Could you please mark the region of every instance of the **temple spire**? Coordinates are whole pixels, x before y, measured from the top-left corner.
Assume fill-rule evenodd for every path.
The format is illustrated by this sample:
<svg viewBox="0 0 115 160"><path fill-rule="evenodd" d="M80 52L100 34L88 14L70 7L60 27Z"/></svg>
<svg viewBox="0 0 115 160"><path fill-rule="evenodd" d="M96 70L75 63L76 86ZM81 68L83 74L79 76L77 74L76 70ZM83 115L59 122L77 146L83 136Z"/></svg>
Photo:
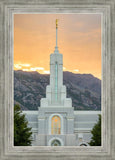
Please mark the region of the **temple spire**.
<svg viewBox="0 0 115 160"><path fill-rule="evenodd" d="M54 53L59 53L57 44L58 32L58 19L56 19L56 45Z"/></svg>
<svg viewBox="0 0 115 160"><path fill-rule="evenodd" d="M57 37L58 25L58 19L56 19L56 48L57 46Z"/></svg>
<svg viewBox="0 0 115 160"><path fill-rule="evenodd" d="M56 28L58 28L58 19L56 19Z"/></svg>

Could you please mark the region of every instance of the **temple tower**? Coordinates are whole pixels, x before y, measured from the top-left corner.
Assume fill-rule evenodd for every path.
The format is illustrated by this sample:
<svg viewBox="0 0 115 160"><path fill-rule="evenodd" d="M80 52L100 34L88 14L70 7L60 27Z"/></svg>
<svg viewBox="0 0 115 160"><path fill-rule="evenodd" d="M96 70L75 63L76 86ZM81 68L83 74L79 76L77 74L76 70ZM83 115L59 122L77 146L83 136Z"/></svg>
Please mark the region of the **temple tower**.
<svg viewBox="0 0 115 160"><path fill-rule="evenodd" d="M74 115L71 98L66 98L66 88L63 84L63 56L60 52L59 54L58 45L58 38L57 40L58 34L58 21L56 18L56 44L54 52L50 56L50 83L46 88L46 98L42 98L41 101L40 106L38 109L38 135L36 136L38 140L36 140L36 144L34 145L63 145L75 145L74 125ZM69 136L69 140L68 138Z"/></svg>
<svg viewBox="0 0 115 160"><path fill-rule="evenodd" d="M55 106L66 107L72 107L72 102L70 98L66 98L66 88L63 84L63 55L60 53L59 52L57 44L58 40L57 41L58 33L58 21L56 18L56 44L55 48L54 53L53 52L50 56L50 85L47 86L46 91L46 98L42 98L41 101L41 107L52 106L57 107Z"/></svg>

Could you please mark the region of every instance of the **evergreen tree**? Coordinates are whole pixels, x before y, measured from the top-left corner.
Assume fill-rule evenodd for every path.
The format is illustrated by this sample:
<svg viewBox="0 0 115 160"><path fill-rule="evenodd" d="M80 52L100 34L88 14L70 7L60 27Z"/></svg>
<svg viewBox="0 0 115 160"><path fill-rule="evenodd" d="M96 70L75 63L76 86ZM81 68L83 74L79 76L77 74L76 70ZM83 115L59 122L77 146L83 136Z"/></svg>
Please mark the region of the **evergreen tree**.
<svg viewBox="0 0 115 160"><path fill-rule="evenodd" d="M91 132L92 133L92 137L90 143L88 143L92 146L101 146L101 115L98 115L99 117L98 121L94 126Z"/></svg>
<svg viewBox="0 0 115 160"><path fill-rule="evenodd" d="M32 138L32 134L31 129L32 128L28 127L28 121L26 119L24 113L23 115L21 109L19 105L15 105L14 108L14 146L30 146L31 144Z"/></svg>

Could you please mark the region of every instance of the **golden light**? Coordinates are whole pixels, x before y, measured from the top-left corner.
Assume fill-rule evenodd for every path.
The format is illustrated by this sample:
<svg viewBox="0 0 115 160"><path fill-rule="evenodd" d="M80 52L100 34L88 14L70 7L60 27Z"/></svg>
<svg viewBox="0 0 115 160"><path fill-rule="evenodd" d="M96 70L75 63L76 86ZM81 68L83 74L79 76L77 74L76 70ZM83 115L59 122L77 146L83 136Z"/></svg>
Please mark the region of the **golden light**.
<svg viewBox="0 0 115 160"><path fill-rule="evenodd" d="M79 72L79 69L75 69L75 70L72 71L74 72Z"/></svg>
<svg viewBox="0 0 115 160"><path fill-rule="evenodd" d="M47 70L43 71L44 74L50 74L50 71L45 71Z"/></svg>
<svg viewBox="0 0 115 160"><path fill-rule="evenodd" d="M14 64L14 69L21 69L23 67L18 64Z"/></svg>
<svg viewBox="0 0 115 160"><path fill-rule="evenodd" d="M57 122L57 119L55 119L55 122Z"/></svg>
<svg viewBox="0 0 115 160"><path fill-rule="evenodd" d="M59 116L53 116L51 122L51 134L60 134L61 132L61 120Z"/></svg>
<svg viewBox="0 0 115 160"><path fill-rule="evenodd" d="M63 67L63 70L66 70L66 67Z"/></svg>
<svg viewBox="0 0 115 160"><path fill-rule="evenodd" d="M30 71L37 71L43 74L49 74L49 60L50 54L55 50L56 35L55 20L59 18L58 31L58 42L59 52L63 54L63 66L64 64L63 70L81 74L83 73L87 74L88 73L93 75L101 79L101 14L15 14L14 17L14 70L23 69L27 68Z"/></svg>
<svg viewBox="0 0 115 160"><path fill-rule="evenodd" d="M29 69L21 69L24 71L29 71Z"/></svg>
<svg viewBox="0 0 115 160"><path fill-rule="evenodd" d="M21 66L26 67L30 67L32 65L28 64L18 64Z"/></svg>

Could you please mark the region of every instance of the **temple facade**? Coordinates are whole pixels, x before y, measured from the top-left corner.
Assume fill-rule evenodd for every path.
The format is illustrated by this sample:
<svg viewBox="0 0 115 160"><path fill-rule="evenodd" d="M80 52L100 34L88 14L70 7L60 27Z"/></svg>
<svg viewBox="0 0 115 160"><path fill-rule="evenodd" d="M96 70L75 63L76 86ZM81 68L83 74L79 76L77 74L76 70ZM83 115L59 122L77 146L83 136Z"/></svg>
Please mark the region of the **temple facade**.
<svg viewBox="0 0 115 160"><path fill-rule="evenodd" d="M41 99L40 103L40 107L38 107L38 111L23 111L25 114L30 126L32 127L33 136L33 140L32 145L37 146L71 146L82 145L87 146L91 138L91 134L90 132L96 122L97 122L98 118L98 114L101 114L101 111L74 111L74 109L72 106L72 102L71 98L67 98L66 95L66 86L63 85L63 55L59 52L57 42L58 25L56 19L56 46L54 51L55 52L50 55L50 83L46 88L46 97Z"/></svg>

